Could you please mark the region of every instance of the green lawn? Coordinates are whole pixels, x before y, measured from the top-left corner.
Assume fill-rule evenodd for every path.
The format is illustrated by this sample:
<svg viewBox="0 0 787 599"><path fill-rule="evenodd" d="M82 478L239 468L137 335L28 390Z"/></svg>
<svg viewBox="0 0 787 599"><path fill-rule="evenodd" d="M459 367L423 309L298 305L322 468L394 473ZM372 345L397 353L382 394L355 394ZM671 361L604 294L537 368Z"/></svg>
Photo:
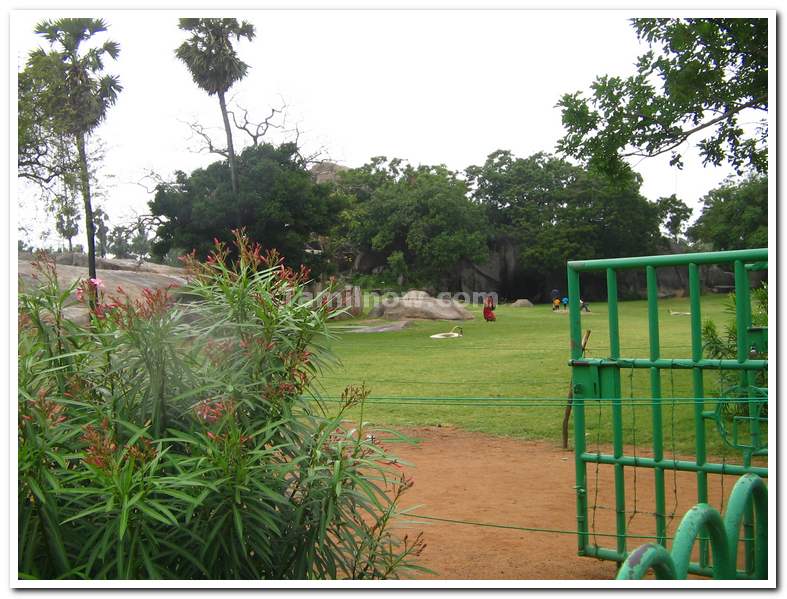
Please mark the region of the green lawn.
<svg viewBox="0 0 787 599"><path fill-rule="evenodd" d="M496 311L498 322L486 324L478 307L470 307L476 319L460 323L444 321L416 321L402 331L378 333L347 333L343 328L369 322L361 318L332 325L338 337L331 345L339 363L320 377L322 392L330 402L348 385L363 383L372 391L362 418L375 424L396 426L451 425L474 431L526 439L545 439L560 443L563 414L570 382L568 313L553 313L549 305L515 309L501 304ZM690 371L663 372L661 381L664 400L662 412L665 451L690 452L694 445L693 408L685 402L691 394ZM638 445L645 455L651 439L652 407L631 405L632 398L650 398L649 371L640 369L622 373L623 419L626 442ZM663 358L690 358L690 317L668 313L690 311L688 298L659 301L660 335ZM620 302L621 356L648 358L647 306L645 301ZM582 314L582 328L592 330L587 355L593 357L607 357L609 345L606 303L592 303L590 314ZM611 441L609 404L589 401L586 412L589 449ZM707 295L702 300L702 317L723 324L730 318L724 311L725 296ZM734 453L733 449L726 449L711 424L707 425L709 449L717 454ZM450 330L457 323L464 329L463 338L431 340L430 335ZM705 375L706 395L711 395L719 385L714 373Z"/></svg>

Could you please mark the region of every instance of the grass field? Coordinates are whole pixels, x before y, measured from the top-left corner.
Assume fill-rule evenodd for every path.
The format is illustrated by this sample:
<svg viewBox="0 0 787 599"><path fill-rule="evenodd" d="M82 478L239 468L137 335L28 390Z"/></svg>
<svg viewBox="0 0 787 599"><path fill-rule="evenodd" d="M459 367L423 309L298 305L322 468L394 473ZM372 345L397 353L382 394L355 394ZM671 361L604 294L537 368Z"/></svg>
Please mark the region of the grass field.
<svg viewBox="0 0 787 599"><path fill-rule="evenodd" d="M569 320L566 312L553 313L549 305L518 309L501 304L496 311L498 322L485 323L479 307L470 307L476 319L459 323L445 321L415 321L402 331L360 334L347 332L347 327L371 322L361 318L333 324L337 338L331 345L338 363L321 377L322 392L328 401L337 397L348 384L364 384L372 391L362 418L375 424L397 426L448 425L489 434L560 442L570 376L569 357ZM693 407L685 399L691 396L691 372L677 370L662 372L662 414L665 451L692 452L694 445ZM640 369L622 372L624 442L638 446L645 455L652 438L652 406L635 404L636 400L650 397L649 370ZM661 358L690 358L690 317L683 315L670 315L670 311L689 312L689 300L684 298L659 301ZM646 301L620 302L621 356L648 358L648 326ZM608 357L609 342L606 303L592 303L592 313L582 313L582 328L592 330L586 356ZM610 404L589 401L586 410L588 445L611 443ZM702 317L724 325L731 317L724 311L726 296L706 295L702 302ZM718 454L734 454L734 450L725 447L711 423L706 424L709 450ZM449 330L458 323L465 336L453 339L430 339L430 335ZM719 381L711 371L705 375L706 396L711 396L718 387ZM715 402L707 402L706 408L711 410Z"/></svg>

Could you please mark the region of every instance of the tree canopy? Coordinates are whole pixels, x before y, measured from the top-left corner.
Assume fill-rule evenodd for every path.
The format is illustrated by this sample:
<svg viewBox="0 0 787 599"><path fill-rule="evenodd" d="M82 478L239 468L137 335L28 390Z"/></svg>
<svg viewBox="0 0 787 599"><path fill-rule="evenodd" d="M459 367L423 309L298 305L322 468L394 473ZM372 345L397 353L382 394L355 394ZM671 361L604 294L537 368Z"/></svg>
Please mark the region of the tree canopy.
<svg viewBox="0 0 787 599"><path fill-rule="evenodd" d="M409 282L428 281L436 282L453 277L456 268L463 260L482 261L487 256L488 225L483 211L468 199L466 183L444 166L410 165L399 159L377 157L363 167L342 172L339 179L339 192L352 195L343 214L344 233L358 251L376 254L383 259L393 275L407 275Z"/></svg>
<svg viewBox="0 0 787 599"><path fill-rule="evenodd" d="M305 252L307 242L328 230L334 214L329 185L316 184L298 157L297 147L293 144L272 145L263 144L246 148L238 157L240 189L237 199L241 218L240 222L251 239L257 241L265 248L276 248L290 265L314 263L315 258ZM152 247L152 255L162 259L171 249L184 253L194 250L203 258L212 250L214 238L229 242L236 222L236 199L232 191L227 170L220 161L188 174L177 172L175 185L159 185L150 206L151 214L166 221L158 227L156 241Z"/></svg>
<svg viewBox="0 0 787 599"><path fill-rule="evenodd" d="M106 56L117 60L120 50L119 43L108 40L99 46L80 52L82 44L97 34L107 31L107 25L102 19L76 18L64 18L53 21L45 20L38 24L35 32L45 38L52 48L49 52L41 48L32 51L28 60L29 74L37 84L44 87L38 95L40 106L52 122L55 129L74 136L90 134L104 119L109 109L116 101L122 87L117 76L102 73Z"/></svg>
<svg viewBox="0 0 787 599"><path fill-rule="evenodd" d="M518 246L522 276L535 286L564 279L566 260L638 255L654 252L660 239L659 228L661 214L656 204L647 201L640 193L641 177L629 170L624 177L613 180L604 174L582 168L550 155L538 153L526 158L518 158L508 151L499 150L489 155L484 165L468 167L467 174L474 190L473 199L485 208L497 239L506 239Z"/></svg>
<svg viewBox="0 0 787 599"><path fill-rule="evenodd" d="M638 38L648 43L651 49L637 59L635 75L626 77L604 75L597 77L591 87L592 95L588 98L581 92L565 94L559 102L566 134L558 143L559 151L613 174L618 172L625 157L650 157L670 153L672 165L682 167L683 143L693 137L705 164L719 165L725 160L740 173L746 170L767 172L768 104L768 20L760 18L660 18L631 20ZM756 121L753 127L743 127L749 121Z"/></svg>
<svg viewBox="0 0 787 599"><path fill-rule="evenodd" d="M690 239L700 243L708 244L715 251L768 247L768 176L752 175L741 181L730 180L707 194L703 199L703 210L701 215L688 232Z"/></svg>

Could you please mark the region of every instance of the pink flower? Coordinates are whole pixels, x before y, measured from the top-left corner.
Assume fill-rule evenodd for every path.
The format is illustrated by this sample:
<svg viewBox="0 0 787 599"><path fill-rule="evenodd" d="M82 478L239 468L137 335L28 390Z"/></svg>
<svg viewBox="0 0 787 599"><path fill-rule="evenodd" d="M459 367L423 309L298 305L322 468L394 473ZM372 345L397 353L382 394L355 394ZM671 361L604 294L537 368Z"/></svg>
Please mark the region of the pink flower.
<svg viewBox="0 0 787 599"><path fill-rule="evenodd" d="M104 284L102 280L97 277L96 278L92 278L90 279L90 283L97 289L104 289Z"/></svg>
<svg viewBox="0 0 787 599"><path fill-rule="evenodd" d="M76 297L79 302L83 301L84 297L84 290L81 286L76 289Z"/></svg>

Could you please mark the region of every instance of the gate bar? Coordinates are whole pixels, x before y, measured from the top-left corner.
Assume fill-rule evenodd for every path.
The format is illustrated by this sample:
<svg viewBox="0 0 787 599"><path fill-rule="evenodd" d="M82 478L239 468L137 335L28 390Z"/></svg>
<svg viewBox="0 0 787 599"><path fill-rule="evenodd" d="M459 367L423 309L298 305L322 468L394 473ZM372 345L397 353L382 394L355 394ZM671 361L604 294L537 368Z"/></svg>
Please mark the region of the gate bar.
<svg viewBox="0 0 787 599"><path fill-rule="evenodd" d="M610 354L612 359L617 359L620 355L617 273L614 269L608 268L606 272L607 278L608 322L610 345ZM616 516L617 542L617 549L619 553L626 553L626 514L624 464L615 463L614 473ZM613 375L613 381L614 397L611 402L613 431L613 451L616 458L623 457L623 420L620 381L620 372L616 369Z"/></svg>
<svg viewBox="0 0 787 599"><path fill-rule="evenodd" d="M660 342L658 308L658 286L655 268L649 265L646 270L649 334L650 360L654 361L660 359ZM654 400L652 404L652 427L654 464L658 464L663 458L663 442L662 409L661 401L662 395L660 370L652 366L650 373L651 396ZM665 495L664 472L663 468L655 466L654 476L656 535L658 543L666 547ZM632 405L632 410L637 409Z"/></svg>
<svg viewBox="0 0 787 599"><path fill-rule="evenodd" d="M704 252L688 254L678 254L605 259L583 260L568 261L567 265L569 269L579 271L601 270L609 268L620 269L653 267L676 266L684 266L690 263L701 264L709 264L732 263L736 261L749 262L759 262L767 258L767 248L725 251L717 252Z"/></svg>
<svg viewBox="0 0 787 599"><path fill-rule="evenodd" d="M742 363L737 360L725 359L720 360L702 359L697 361L685 359L657 359L659 360L625 358L613 359L584 358L571 360L568 365L575 365L618 366L622 368L629 368L690 369L737 370L745 370L758 371L767 369L768 360L748 360Z"/></svg>
<svg viewBox="0 0 787 599"><path fill-rule="evenodd" d="M663 459L659 461L648 457L623 456L618 458L613 455L586 452L580 455L583 461L589 463L612 464L616 465L646 467L703 473L734 475L738 476L751 472L762 477L768 477L768 467L744 466L732 464L699 463L683 460Z"/></svg>

